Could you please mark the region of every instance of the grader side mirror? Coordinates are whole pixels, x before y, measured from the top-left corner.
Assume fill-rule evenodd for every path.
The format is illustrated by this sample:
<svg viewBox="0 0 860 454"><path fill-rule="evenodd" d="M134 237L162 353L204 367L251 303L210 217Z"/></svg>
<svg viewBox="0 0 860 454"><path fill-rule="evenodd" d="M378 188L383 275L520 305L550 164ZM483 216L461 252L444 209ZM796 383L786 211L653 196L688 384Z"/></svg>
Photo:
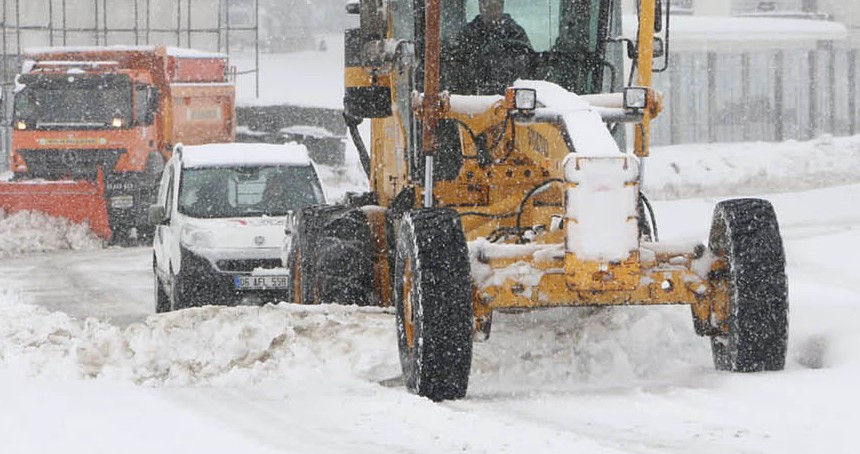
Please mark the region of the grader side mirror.
<svg viewBox="0 0 860 454"><path fill-rule="evenodd" d="M652 58L658 58L663 56L665 52L665 47L663 39L659 37L655 37L653 44L653 53Z"/></svg>
<svg viewBox="0 0 860 454"><path fill-rule="evenodd" d="M387 32L387 17L386 13L388 9L387 4L388 0L361 0L359 4L360 24L360 28L365 39L385 39Z"/></svg>

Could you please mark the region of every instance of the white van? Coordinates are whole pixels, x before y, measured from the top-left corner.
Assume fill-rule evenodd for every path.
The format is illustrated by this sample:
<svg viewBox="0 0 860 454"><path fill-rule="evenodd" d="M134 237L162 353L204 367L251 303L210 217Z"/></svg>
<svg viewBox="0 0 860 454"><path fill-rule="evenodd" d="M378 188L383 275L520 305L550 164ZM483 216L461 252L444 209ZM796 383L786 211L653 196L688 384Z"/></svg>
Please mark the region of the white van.
<svg viewBox="0 0 860 454"><path fill-rule="evenodd" d="M325 203L324 193L315 168L304 146L292 143L286 145L232 143L191 146L177 145L172 158L166 163L159 187L157 203L149 208L149 220L155 225L153 262L156 313L213 303L230 305L290 300L285 293L288 281L287 270L282 267L281 254L286 238L284 225L287 214L306 206Z"/></svg>

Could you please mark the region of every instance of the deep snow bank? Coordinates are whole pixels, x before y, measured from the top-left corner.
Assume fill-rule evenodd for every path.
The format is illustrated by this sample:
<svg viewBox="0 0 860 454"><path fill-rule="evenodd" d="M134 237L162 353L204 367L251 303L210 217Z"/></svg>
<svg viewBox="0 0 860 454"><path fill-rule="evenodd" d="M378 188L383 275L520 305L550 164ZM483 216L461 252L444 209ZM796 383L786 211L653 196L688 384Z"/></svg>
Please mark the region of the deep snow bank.
<svg viewBox="0 0 860 454"><path fill-rule="evenodd" d="M361 309L347 306L299 307L289 305L254 307L205 307L152 316L144 323L132 324L123 330L95 319L75 320L59 312L50 312L42 308L17 302L13 294L0 293L0 362L4 369L23 376L51 378L98 378L131 382L149 386L174 386L255 383L270 377L304 379L311 375L320 374L378 380L385 378L389 371L378 371L379 365L395 367L396 356L392 319L384 310L376 308Z"/></svg>
<svg viewBox="0 0 860 454"><path fill-rule="evenodd" d="M313 382L315 376L337 381L388 382L400 375L393 317L391 310L350 306L323 306L205 307L152 316L144 323L133 324L124 329L95 319L75 320L64 314L17 302L14 295L0 293L0 362L7 371L26 377L73 379L104 379L153 386L245 385L274 380ZM666 308L552 309L523 314L497 314L491 341L475 344L472 389L479 394L560 387L573 383L604 386L640 381L647 383L687 375L710 366L710 354L705 341L693 335L688 308Z"/></svg>
<svg viewBox="0 0 860 454"><path fill-rule="evenodd" d="M760 142L700 144L679 145L655 148L645 163L645 191L653 200L664 200L700 197L739 196L768 193L801 191L811 189L836 186L860 182L860 136L835 138L826 134L812 141L800 142L764 143Z"/></svg>

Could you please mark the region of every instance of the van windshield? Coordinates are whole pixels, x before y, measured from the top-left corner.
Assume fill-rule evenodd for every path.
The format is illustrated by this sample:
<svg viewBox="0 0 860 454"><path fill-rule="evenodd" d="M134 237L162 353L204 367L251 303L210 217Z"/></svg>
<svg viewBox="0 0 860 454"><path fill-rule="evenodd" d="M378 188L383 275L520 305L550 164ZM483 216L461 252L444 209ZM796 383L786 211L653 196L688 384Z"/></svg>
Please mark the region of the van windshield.
<svg viewBox="0 0 860 454"><path fill-rule="evenodd" d="M272 216L285 216L289 210L295 211L303 207L324 202L323 192L313 166L245 166L241 167L196 168L183 169L181 180L178 211L189 216L199 218L218 218Z"/></svg>

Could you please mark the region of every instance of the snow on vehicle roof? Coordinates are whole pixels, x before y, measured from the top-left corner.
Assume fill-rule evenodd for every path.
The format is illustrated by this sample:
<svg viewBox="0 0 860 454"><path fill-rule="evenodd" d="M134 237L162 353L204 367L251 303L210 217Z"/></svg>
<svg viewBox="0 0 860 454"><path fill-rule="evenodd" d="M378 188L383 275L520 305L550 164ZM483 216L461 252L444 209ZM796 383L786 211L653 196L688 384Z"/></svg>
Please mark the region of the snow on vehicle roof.
<svg viewBox="0 0 860 454"><path fill-rule="evenodd" d="M187 146L183 146L181 150L181 157L184 167L216 167L262 165L278 165L303 166L312 164L305 145L292 142L280 145L259 143L225 143Z"/></svg>
<svg viewBox="0 0 860 454"><path fill-rule="evenodd" d="M773 48L816 48L818 41L841 41L847 39L848 31L844 23L822 20L765 17L709 16L684 16L674 15L671 20L671 46L674 51L696 51L719 50L736 51L740 49ZM623 22L625 28L624 33L628 37L635 36L637 20L626 16Z"/></svg>
<svg viewBox="0 0 860 454"><path fill-rule="evenodd" d="M325 138L334 137L333 133L324 127L308 125L294 125L288 127L282 128L280 132L288 134L300 135L318 138Z"/></svg>
<svg viewBox="0 0 860 454"><path fill-rule="evenodd" d="M157 48L156 46L146 45L112 45L110 46L68 46L46 47L33 47L24 49L24 53L28 55L36 55L49 53L68 52L95 52L106 51L129 52L154 52ZM183 58L227 58L227 54L169 46L165 48L167 55Z"/></svg>

